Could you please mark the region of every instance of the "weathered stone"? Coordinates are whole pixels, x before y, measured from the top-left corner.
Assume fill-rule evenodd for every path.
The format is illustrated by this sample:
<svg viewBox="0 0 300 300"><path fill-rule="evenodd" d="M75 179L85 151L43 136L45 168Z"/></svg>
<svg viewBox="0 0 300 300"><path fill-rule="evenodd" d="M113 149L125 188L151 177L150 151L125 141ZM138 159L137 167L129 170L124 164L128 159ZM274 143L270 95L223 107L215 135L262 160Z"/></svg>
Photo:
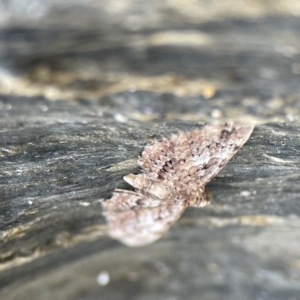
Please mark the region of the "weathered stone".
<svg viewBox="0 0 300 300"><path fill-rule="evenodd" d="M300 223L299 152L300 147L299 38L299 18L290 14L299 11L298 5L278 0L274 5L259 0L253 6L234 1L215 4L168 1L158 6L156 1L142 4L122 2L124 6L100 1L94 5L75 1L62 5L53 0L36 6L34 13L18 1L12 1L1 7L0 52L0 231L0 299L6 299L198 299L300 299L300 250L299 227ZM125 174L138 171L136 160L145 145L152 140L168 134L226 118L247 120L257 124L251 138L207 187L212 195L212 204L202 209L189 208L178 222L157 243L141 248L127 248L107 236L107 227L102 214L101 201L109 197L115 188L131 188L121 179ZM102 271L106 279L96 281Z"/></svg>

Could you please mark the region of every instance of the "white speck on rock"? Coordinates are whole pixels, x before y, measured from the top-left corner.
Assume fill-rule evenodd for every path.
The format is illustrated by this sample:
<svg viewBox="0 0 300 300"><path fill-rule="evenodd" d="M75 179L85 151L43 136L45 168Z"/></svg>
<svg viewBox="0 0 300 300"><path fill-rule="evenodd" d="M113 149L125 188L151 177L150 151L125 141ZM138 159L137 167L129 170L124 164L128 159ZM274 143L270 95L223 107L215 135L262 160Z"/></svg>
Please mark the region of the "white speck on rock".
<svg viewBox="0 0 300 300"><path fill-rule="evenodd" d="M114 116L114 120L117 122L122 123L126 123L128 120L128 118L122 114L120 113L115 113Z"/></svg>
<svg viewBox="0 0 300 300"><path fill-rule="evenodd" d="M218 109L213 109L211 112L211 116L215 119L222 117L222 111Z"/></svg>
<svg viewBox="0 0 300 300"><path fill-rule="evenodd" d="M243 191L239 194L243 197L247 197L250 196L251 193L248 191Z"/></svg>
<svg viewBox="0 0 300 300"><path fill-rule="evenodd" d="M99 285L104 286L108 284L110 280L109 274L105 271L101 271L103 272L100 272L97 278L97 281Z"/></svg>

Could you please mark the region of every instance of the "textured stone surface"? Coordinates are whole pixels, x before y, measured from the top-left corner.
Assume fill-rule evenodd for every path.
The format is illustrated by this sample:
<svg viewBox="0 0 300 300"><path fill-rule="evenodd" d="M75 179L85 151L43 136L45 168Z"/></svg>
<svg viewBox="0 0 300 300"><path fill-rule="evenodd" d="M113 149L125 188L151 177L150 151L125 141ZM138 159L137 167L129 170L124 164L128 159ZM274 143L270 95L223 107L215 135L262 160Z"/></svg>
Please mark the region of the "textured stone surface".
<svg viewBox="0 0 300 300"><path fill-rule="evenodd" d="M297 1L243 1L210 2L172 1L147 3L136 1L98 1L42 2L14 0L1 5L0 56L0 299L6 299L187 299L300 299L300 250L299 227L300 223L299 152L300 147L299 36L299 5ZM145 145L151 140L207 122L220 121L226 118L248 120L257 124L251 138L207 187L212 195L212 204L202 209L189 208L172 229L157 242L146 247L133 249L125 247L107 236L107 226L101 212L101 201L109 197L115 188L131 188L121 179L125 174L138 172L136 160ZM100 272L108 272L110 281L103 287L96 281Z"/></svg>

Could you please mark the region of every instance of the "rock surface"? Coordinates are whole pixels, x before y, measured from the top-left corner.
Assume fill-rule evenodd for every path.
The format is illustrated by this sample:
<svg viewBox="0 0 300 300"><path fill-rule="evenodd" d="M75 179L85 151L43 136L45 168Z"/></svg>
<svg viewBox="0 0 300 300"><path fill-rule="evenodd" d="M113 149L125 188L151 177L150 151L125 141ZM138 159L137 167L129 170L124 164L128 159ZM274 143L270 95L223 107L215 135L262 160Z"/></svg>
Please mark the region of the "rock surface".
<svg viewBox="0 0 300 300"><path fill-rule="evenodd" d="M73 1L62 3L54 0L46 2L14 0L1 5L0 56L0 293L1 299L152 299L299 299L300 289L300 187L300 128L299 51L300 7L297 2L276 1L276 5L266 1L227 1L223 3L200 1L141 2L137 1ZM128 173L138 172L136 159L148 141L173 133L224 119L238 119L255 123L256 127L250 139L207 187L212 195L212 204L202 209L189 208L171 230L154 244L139 248L127 248L107 236L107 227L100 204L110 196L115 188L131 189L121 178Z"/></svg>

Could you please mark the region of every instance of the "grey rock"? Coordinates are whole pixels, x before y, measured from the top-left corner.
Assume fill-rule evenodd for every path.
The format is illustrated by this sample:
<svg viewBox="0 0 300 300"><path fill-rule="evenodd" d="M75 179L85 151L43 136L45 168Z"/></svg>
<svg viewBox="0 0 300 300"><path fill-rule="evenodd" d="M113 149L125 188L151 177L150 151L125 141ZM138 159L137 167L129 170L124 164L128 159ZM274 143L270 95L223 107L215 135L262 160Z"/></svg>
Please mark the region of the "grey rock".
<svg viewBox="0 0 300 300"><path fill-rule="evenodd" d="M299 299L300 290L299 187L300 112L299 91L299 17L290 15L299 9L298 4L289 5L281 1L281 13L273 4L258 0L258 7L244 6L233 0L226 4L238 9L224 11L216 4L207 5L205 1L199 1L195 7L190 3L175 4L171 0L159 6L157 1L142 3L124 1L123 5L71 1L64 4L53 0L46 3L12 1L1 3L0 57L0 299L6 299L193 299ZM111 196L115 188L131 189L121 178L126 174L139 172L136 161L144 146L153 139L223 119L240 119L257 124L251 138L207 187L212 195L212 204L202 209L189 208L178 222L157 243L141 248L128 248L108 237L106 224L100 203Z"/></svg>

